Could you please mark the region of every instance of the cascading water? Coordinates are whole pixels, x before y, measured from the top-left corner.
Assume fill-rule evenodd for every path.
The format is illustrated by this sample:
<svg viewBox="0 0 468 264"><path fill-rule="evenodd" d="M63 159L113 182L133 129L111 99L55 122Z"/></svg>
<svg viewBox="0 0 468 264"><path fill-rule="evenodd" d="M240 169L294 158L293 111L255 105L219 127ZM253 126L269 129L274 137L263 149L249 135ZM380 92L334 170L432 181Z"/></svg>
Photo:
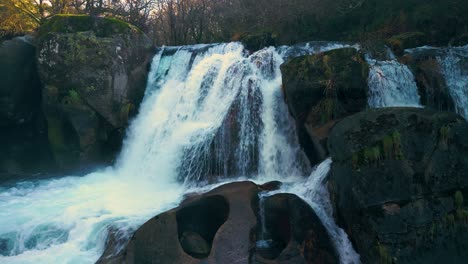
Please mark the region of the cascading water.
<svg viewBox="0 0 468 264"><path fill-rule="evenodd" d="M368 96L368 103L370 107L376 108L383 107L400 106L421 107L420 100L417 90L417 86L413 74L407 66L399 63L391 51L389 51L388 60L381 61L373 59L366 55L366 60L369 66L369 70L368 85L369 89Z"/></svg>
<svg viewBox="0 0 468 264"><path fill-rule="evenodd" d="M328 190L325 179L331 169L332 160L328 158L313 169L312 172L308 178L297 179L290 183L286 183L281 186L280 190L263 194L260 198L273 195L277 193L293 193L300 197L310 205L318 216L330 235L340 257L340 262L349 264L354 263L360 263L359 255L356 253L344 230L338 227L334 221L333 214L333 210ZM268 246L268 240L264 237L256 244L264 247Z"/></svg>
<svg viewBox="0 0 468 264"><path fill-rule="evenodd" d="M447 48L443 50L441 55L437 56L437 60L442 70L448 88L451 96L456 106L456 111L466 119L468 119L468 66L468 45L461 47Z"/></svg>
<svg viewBox="0 0 468 264"><path fill-rule="evenodd" d="M304 176L309 173L310 167L296 140L295 132L282 96L280 65L286 57L312 53L344 46L339 44L310 44L302 46L263 49L249 56L239 43L177 47L163 47L154 58L145 96L138 115L129 128L122 152L114 166L82 177L68 177L32 182L19 183L13 187L0 189L0 263L94 263L102 252L109 229L117 230L124 239L149 218L176 205L181 199L189 184L193 185L211 174L226 177L242 177L262 181L280 180L304 183ZM348 249L349 242L344 232L333 223L328 212L321 217L332 236L337 239L342 263L358 263L358 258L352 248ZM306 196L297 186L289 190L300 194L316 208L325 208L328 197ZM318 190L319 185L313 185L313 190Z"/></svg>

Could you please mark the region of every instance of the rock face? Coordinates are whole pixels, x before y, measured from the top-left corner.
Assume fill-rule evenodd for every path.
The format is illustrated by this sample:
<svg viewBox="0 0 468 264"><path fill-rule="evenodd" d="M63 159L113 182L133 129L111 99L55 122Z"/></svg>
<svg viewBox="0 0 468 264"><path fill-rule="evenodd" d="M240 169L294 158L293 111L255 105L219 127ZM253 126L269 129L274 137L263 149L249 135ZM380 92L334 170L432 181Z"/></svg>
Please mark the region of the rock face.
<svg viewBox="0 0 468 264"><path fill-rule="evenodd" d="M301 145L304 146L311 162L318 162L327 157L326 141L330 129L337 120L365 109L367 105L367 85L368 67L361 54L353 48L343 48L309 56L298 57L288 61L281 66L284 93L291 113L296 120Z"/></svg>
<svg viewBox="0 0 468 264"><path fill-rule="evenodd" d="M265 226L267 237L271 239L269 248L257 248L254 253L251 263L339 263L337 255L329 238L326 230L317 216L310 208L308 204L295 195L282 193L274 195L266 198L264 202Z"/></svg>
<svg viewBox="0 0 468 264"><path fill-rule="evenodd" d="M269 197L265 202L265 216L267 228L272 231L274 240L281 243L281 247L272 247L269 252L262 251L256 248L256 239L260 226L258 214L258 192L265 190L251 182L238 182L221 186L205 194L196 194L189 197L178 207L153 218L139 228L123 251L116 255L112 254L114 250L112 246L119 243L108 241L108 247L98 263L232 263L338 263L337 257L326 231L311 208L304 202L296 196L288 194L280 194Z"/></svg>
<svg viewBox="0 0 468 264"><path fill-rule="evenodd" d="M85 165L110 159L117 151L121 143L123 131L130 117L137 108L143 97L150 60L154 52L151 41L137 28L118 20L98 17L61 15L53 17L39 29L37 58L39 74L44 85L43 92L43 108L49 132L49 141L56 160L62 168Z"/></svg>
<svg viewBox="0 0 468 264"><path fill-rule="evenodd" d="M1 148L0 153L0 182L3 178L2 173L9 174L27 174L39 172L52 165L52 160L50 152L47 145L47 131L40 111L41 93L41 85L39 81L39 77L36 71L35 54L35 48L30 37L19 37L11 40L7 40L0 43L0 144Z"/></svg>
<svg viewBox="0 0 468 264"><path fill-rule="evenodd" d="M332 198L340 225L347 231L364 263L465 263L468 256L467 252L461 249L468 247L468 213L463 197L467 195L468 177L468 142L466 136L468 132L468 124L460 117L450 112L435 112L430 110L415 108L388 108L369 110L344 119L336 125L330 136L328 145L333 162L329 184Z"/></svg>

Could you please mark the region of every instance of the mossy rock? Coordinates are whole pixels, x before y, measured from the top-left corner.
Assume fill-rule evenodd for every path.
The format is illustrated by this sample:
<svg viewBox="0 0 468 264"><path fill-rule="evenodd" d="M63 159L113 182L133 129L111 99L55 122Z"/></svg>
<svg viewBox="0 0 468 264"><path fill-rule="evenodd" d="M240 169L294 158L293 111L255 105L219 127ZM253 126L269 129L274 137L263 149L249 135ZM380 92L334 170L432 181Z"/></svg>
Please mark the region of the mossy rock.
<svg viewBox="0 0 468 264"><path fill-rule="evenodd" d="M400 34L390 37L392 38L387 39L386 43L389 45L396 55L403 55L405 49L413 48L417 47L422 46L427 43L427 38L425 33L421 32L406 32L401 34Z"/></svg>
<svg viewBox="0 0 468 264"><path fill-rule="evenodd" d="M300 144L305 147L307 156L311 162L318 162L327 157L326 142L329 131L336 120L363 110L367 105L367 79L369 68L362 53L353 48L343 48L313 55L294 58L284 63L281 67L283 82L283 88L288 106L291 113L298 123L298 131Z"/></svg>
<svg viewBox="0 0 468 264"><path fill-rule="evenodd" d="M367 86L368 66L360 52L353 48L342 48L314 55L304 56L294 58L284 63L281 67L283 78L283 86L291 112L296 119L303 121L316 109L317 114L325 112L314 108L320 105L324 107L330 106L330 103L326 103L326 99L330 99L335 103L332 115L327 117L327 121L330 119L339 118L362 110L367 105ZM309 121L319 121L322 119L316 116L314 120ZM326 94L331 91L332 89L334 94ZM342 105L343 109L339 109L338 105Z"/></svg>
<svg viewBox="0 0 468 264"><path fill-rule="evenodd" d="M123 134L115 131L124 131L129 121L143 98L150 61L155 52L150 39L135 27L119 20L107 18L76 15L58 15L53 17L39 29L37 60L39 74L44 84L43 95L43 109L46 120L53 124L56 119L69 128L63 132L63 140L58 140L54 134L49 138L56 159L64 169L72 169L78 167L88 167L88 164L98 164L111 161L119 150ZM66 158L67 154L61 148L68 145L73 146L73 153L79 153ZM59 131L53 127L51 133Z"/></svg>
<svg viewBox="0 0 468 264"><path fill-rule="evenodd" d="M367 110L345 118L334 126L328 141L328 147L333 163L328 183L337 218L342 220L342 226L348 233L360 256L363 263L391 263L396 260L400 263L439 263L449 256L448 263L464 263L468 254L457 252L458 248L463 248L467 246L468 227L463 198L468 188L468 161L466 157L468 153L466 134L468 130L468 123L455 113L441 112L420 108L380 108ZM371 250L376 244L386 248ZM384 147L377 153L371 151L377 147Z"/></svg>
<svg viewBox="0 0 468 264"><path fill-rule="evenodd" d="M98 17L94 17L86 15L78 15L60 14L52 17L39 28L38 34L39 38L48 33L72 33L88 31L94 31L97 37L109 37L116 34L128 34L134 32L138 32L143 34L141 30L130 24L114 18Z"/></svg>

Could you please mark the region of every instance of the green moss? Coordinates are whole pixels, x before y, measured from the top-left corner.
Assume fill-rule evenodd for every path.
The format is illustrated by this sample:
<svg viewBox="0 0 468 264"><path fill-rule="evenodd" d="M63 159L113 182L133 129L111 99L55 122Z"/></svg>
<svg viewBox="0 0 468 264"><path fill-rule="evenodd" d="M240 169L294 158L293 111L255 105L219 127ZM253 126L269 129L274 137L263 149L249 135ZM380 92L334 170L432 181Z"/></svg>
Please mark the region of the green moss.
<svg viewBox="0 0 468 264"><path fill-rule="evenodd" d="M446 215L445 219L446 223L449 227L453 227L455 224L455 216L453 214L449 214L447 215Z"/></svg>
<svg viewBox="0 0 468 264"><path fill-rule="evenodd" d="M372 157L375 162L379 161L381 159L381 155L380 148L377 146L376 146L372 148Z"/></svg>
<svg viewBox="0 0 468 264"><path fill-rule="evenodd" d="M377 249L381 264L390 264L392 263L392 259L390 254L386 246L382 245L383 244L378 244Z"/></svg>
<svg viewBox="0 0 468 264"><path fill-rule="evenodd" d="M392 134L393 146L394 155L395 159L400 159L398 160L404 159L404 156L401 147L401 135L398 131L394 131Z"/></svg>
<svg viewBox="0 0 468 264"><path fill-rule="evenodd" d="M467 224L468 222L468 210L464 209L457 209L455 213L456 218L458 221L464 223L462 224Z"/></svg>
<svg viewBox="0 0 468 264"><path fill-rule="evenodd" d="M375 164L383 158L388 159L404 159L404 157L401 146L401 135L397 130L390 135L384 136L382 140L378 141L374 144L352 154L351 160L353 169L357 168L362 164Z"/></svg>
<svg viewBox="0 0 468 264"><path fill-rule="evenodd" d="M454 200L455 206L457 209L461 209L463 207L464 203L464 198L462 193L460 192L462 191L456 191L454 195Z"/></svg>
<svg viewBox="0 0 468 264"><path fill-rule="evenodd" d="M96 87L92 86L88 86L87 88L86 86L86 92L91 93L96 91Z"/></svg>
<svg viewBox="0 0 468 264"><path fill-rule="evenodd" d="M371 164L373 161L373 155L372 148L368 147L366 149L365 147L363 154L364 152L364 159L367 164Z"/></svg>
<svg viewBox="0 0 468 264"><path fill-rule="evenodd" d="M68 97L71 103L74 104L80 104L81 102L82 101L80 96L77 91L76 91L72 89L68 91Z"/></svg>
<svg viewBox="0 0 468 264"><path fill-rule="evenodd" d="M138 28L123 21L113 18L97 17L93 17L85 15L80 15L60 14L52 17L39 28L38 34L39 39L48 33L72 33L88 31L94 31L98 37L108 37L114 34L128 33L133 31L142 32Z"/></svg>
<svg viewBox="0 0 468 264"><path fill-rule="evenodd" d="M446 148L447 148L448 144L450 129L450 127L446 126L442 126L439 130L439 142L441 147Z"/></svg>
<svg viewBox="0 0 468 264"><path fill-rule="evenodd" d="M393 140L391 136L388 135L384 137L382 141L384 152L385 158L388 159L392 157L393 145Z"/></svg>

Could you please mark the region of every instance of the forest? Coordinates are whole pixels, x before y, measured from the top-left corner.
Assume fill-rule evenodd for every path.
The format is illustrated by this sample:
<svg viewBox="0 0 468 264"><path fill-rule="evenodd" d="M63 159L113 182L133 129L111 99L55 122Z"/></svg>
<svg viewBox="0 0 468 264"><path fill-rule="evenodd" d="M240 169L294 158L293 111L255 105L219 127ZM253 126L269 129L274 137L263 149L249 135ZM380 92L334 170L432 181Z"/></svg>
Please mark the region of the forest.
<svg viewBox="0 0 468 264"><path fill-rule="evenodd" d="M254 35L267 36L271 44L290 44L314 39L325 40L360 40L386 38L402 32L424 32L430 43L445 44L454 37L465 34L468 6L463 0L452 0L448 1L436 0L427 1L415 0L332 0L158 0L2 0L0 4L0 35L4 37L33 32L55 14L82 14L118 18L137 26L149 36L156 45L184 45L189 44L233 41Z"/></svg>

